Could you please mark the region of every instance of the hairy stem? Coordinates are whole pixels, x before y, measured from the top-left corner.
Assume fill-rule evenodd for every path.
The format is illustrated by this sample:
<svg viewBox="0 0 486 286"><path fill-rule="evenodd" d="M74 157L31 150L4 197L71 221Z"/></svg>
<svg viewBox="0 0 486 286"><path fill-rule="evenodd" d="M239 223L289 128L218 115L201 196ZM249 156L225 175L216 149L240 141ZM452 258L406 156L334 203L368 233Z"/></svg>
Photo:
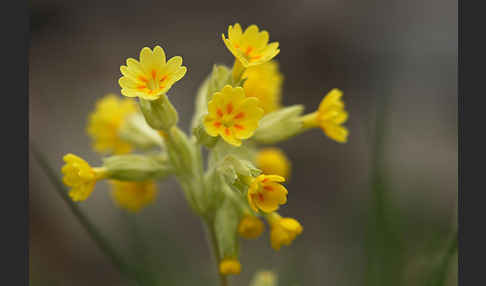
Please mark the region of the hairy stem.
<svg viewBox="0 0 486 286"><path fill-rule="evenodd" d="M221 256L219 251L219 247L217 242L215 230L213 224L210 220L205 220L205 227L207 235L207 239L209 246L212 251L215 262L217 272L219 277L220 283L221 286L229 286L227 276L220 273L219 270L219 264L221 260Z"/></svg>

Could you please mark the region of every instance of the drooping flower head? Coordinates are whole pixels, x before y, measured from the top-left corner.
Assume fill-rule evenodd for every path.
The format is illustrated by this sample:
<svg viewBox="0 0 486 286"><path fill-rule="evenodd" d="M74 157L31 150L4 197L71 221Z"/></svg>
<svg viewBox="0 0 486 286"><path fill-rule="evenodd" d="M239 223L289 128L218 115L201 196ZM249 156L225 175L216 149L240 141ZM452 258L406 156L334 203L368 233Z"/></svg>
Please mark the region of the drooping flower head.
<svg viewBox="0 0 486 286"><path fill-rule="evenodd" d="M238 226L238 231L239 235L243 237L248 239L252 239L256 238L260 236L264 229L264 225L262 221L257 217L252 215L245 215L241 220Z"/></svg>
<svg viewBox="0 0 486 286"><path fill-rule="evenodd" d="M290 170L291 165L289 160L283 152L278 148L272 147L268 147L270 148L265 148L259 151L256 156L256 166L265 174L275 174L283 177L287 179L289 178Z"/></svg>
<svg viewBox="0 0 486 286"><path fill-rule="evenodd" d="M292 218L283 218L276 213L272 213L267 217L271 228L270 233L270 239L272 248L278 251L282 245L289 246L296 237L302 233L303 229L302 225L296 220Z"/></svg>
<svg viewBox="0 0 486 286"><path fill-rule="evenodd" d="M152 50L147 47L142 48L140 55L140 62L132 58L128 58L126 62L127 66L121 66L120 70L123 75L118 81L122 89L121 92L124 96L131 97L138 97L149 100L155 100L168 91L174 83L181 79L185 74L187 69L182 64L182 57L178 56L173 57L166 62L166 56L162 47L157 46Z"/></svg>
<svg viewBox="0 0 486 286"><path fill-rule="evenodd" d="M132 100L126 98L122 99L113 94L108 94L97 102L95 110L89 116L87 130L88 135L92 138L93 144L93 148L100 153L108 153L121 154L130 152L132 148L131 144L120 138L119 133L121 127L126 118L136 112L137 108L136 103Z"/></svg>
<svg viewBox="0 0 486 286"><path fill-rule="evenodd" d="M214 137L219 135L228 143L235 146L241 146L242 140L251 137L258 126L259 121L263 115L263 109L259 107L259 99L252 97L246 97L243 88L239 87L234 88L227 84L220 92L216 92L208 104L208 113L204 119L203 123L206 131L209 135Z"/></svg>
<svg viewBox="0 0 486 286"><path fill-rule="evenodd" d="M92 192L97 181L105 177L106 173L102 168L93 168L83 159L73 154L69 153L64 156L63 159L65 163L61 170L64 176L63 179L64 184L71 188L69 192L69 195L74 202L87 200Z"/></svg>
<svg viewBox="0 0 486 286"><path fill-rule="evenodd" d="M151 181L132 182L128 181L115 181L110 181L113 189L112 196L115 202L121 207L129 211L133 212L137 212L149 204L154 202L157 192L155 182Z"/></svg>
<svg viewBox="0 0 486 286"><path fill-rule="evenodd" d="M239 23L236 23L233 27L231 24L228 28L228 37L227 39L223 33L222 38L226 46L229 50L241 63L246 68L262 64L269 61L277 55L281 51L278 49L279 43L277 42L273 42L269 44L269 36L268 32L264 30L260 31L256 25L251 25L243 32Z"/></svg>
<svg viewBox="0 0 486 286"><path fill-rule="evenodd" d="M241 266L240 262L236 259L232 258L228 258L222 260L219 265L219 270L222 275L235 275L240 273L241 271Z"/></svg>
<svg viewBox="0 0 486 286"><path fill-rule="evenodd" d="M269 213L275 211L279 208L279 205L285 204L287 200L287 189L282 185L280 183L285 181L285 178L277 175L259 175L258 177L254 178L250 185L248 189L247 197L250 207L255 211L261 210L266 213Z"/></svg>
<svg viewBox="0 0 486 286"><path fill-rule="evenodd" d="M341 98L343 94L339 89L332 89L322 100L317 111L302 117L304 128L320 127L328 137L340 143L347 143L348 132L346 127L342 126L347 120L348 114L345 110L345 105Z"/></svg>
<svg viewBox="0 0 486 286"><path fill-rule="evenodd" d="M281 108L281 100L283 76L279 71L278 63L275 61L271 61L266 63L246 69L242 76L246 80L243 85L246 97L257 97L260 101L260 105L264 110L265 114L272 112Z"/></svg>

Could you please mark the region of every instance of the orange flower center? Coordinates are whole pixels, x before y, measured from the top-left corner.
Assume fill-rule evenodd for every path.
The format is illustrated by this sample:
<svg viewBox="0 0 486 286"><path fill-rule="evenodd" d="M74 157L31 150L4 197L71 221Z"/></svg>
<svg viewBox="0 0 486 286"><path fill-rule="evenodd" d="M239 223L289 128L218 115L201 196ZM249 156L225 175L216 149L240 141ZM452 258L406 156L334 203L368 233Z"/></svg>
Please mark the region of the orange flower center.
<svg viewBox="0 0 486 286"><path fill-rule="evenodd" d="M222 125L227 128L232 127L237 128L235 129L243 130L244 128L245 127L241 125L236 122L244 118L245 116L244 112L234 112L234 107L232 103L228 103L224 108L218 108L216 112L217 113L218 119L213 123L215 127L219 127Z"/></svg>
<svg viewBox="0 0 486 286"><path fill-rule="evenodd" d="M252 61L257 60L262 57L260 56L262 55L255 55L254 51L255 51L253 47L251 46L249 46L245 49L237 44L234 44L235 48L242 52L244 57L249 61Z"/></svg>
<svg viewBox="0 0 486 286"><path fill-rule="evenodd" d="M158 79L156 70L152 70L151 75L151 76L148 80L147 78L143 76L139 76L139 80L143 82L143 84L138 85L138 90L146 92L150 94L157 91L161 90L165 88L165 84L164 83L167 79L167 75L163 75L160 79Z"/></svg>

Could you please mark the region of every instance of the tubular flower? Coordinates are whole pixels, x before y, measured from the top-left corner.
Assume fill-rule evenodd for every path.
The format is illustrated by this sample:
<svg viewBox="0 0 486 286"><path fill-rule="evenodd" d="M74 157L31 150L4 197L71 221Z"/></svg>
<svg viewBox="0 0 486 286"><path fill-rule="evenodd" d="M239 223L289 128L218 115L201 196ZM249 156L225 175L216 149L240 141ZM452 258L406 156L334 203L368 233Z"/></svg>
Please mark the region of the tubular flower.
<svg viewBox="0 0 486 286"><path fill-rule="evenodd" d="M277 55L281 51L278 49L279 43L277 42L268 43L269 39L269 35L267 31L259 31L259 28L255 25L251 25L243 32L239 23L236 23L233 27L231 24L228 28L228 38L225 38L225 34L222 34L222 38L226 46L239 62L246 68L262 64L269 61Z"/></svg>
<svg viewBox="0 0 486 286"><path fill-rule="evenodd" d="M267 217L271 228L270 232L270 236L271 244L272 248L278 251L282 245L288 246L296 237L302 233L303 229L302 225L296 220L292 218L283 218L276 213L272 213Z"/></svg>
<svg viewBox="0 0 486 286"><path fill-rule="evenodd" d="M121 66L120 70L123 75L119 80L119 84L122 88L121 92L124 96L131 97L139 97L148 100L155 100L168 91L174 83L181 79L185 74L187 69L182 64L182 57L178 56L173 57L166 62L166 56L162 47L157 46L152 50L146 46L141 50L140 57L140 62L132 58L128 58L126 62L127 66Z"/></svg>
<svg viewBox="0 0 486 286"><path fill-rule="evenodd" d="M149 204L154 202L157 194L156 189L156 184L152 181L133 182L125 181L115 181L110 181L113 190L112 192L112 196L115 202L121 207L129 211L133 212L137 212Z"/></svg>
<svg viewBox="0 0 486 286"><path fill-rule="evenodd" d="M275 174L283 177L287 179L289 178L290 170L291 165L290 162L284 153L278 148L271 147L269 148L265 148L259 151L256 156L256 166L265 174Z"/></svg>
<svg viewBox="0 0 486 286"><path fill-rule="evenodd" d="M253 97L249 98L245 96L243 88L239 87L234 88L227 84L220 92L216 92L208 104L208 113L204 119L204 126L206 131L209 135L214 137L219 135L228 143L235 146L241 146L241 139L247 139L252 136L258 125L259 120L263 117L263 109L259 107L259 100Z"/></svg>
<svg viewBox="0 0 486 286"><path fill-rule="evenodd" d="M87 200L92 192L97 181L106 177L106 171L102 168L92 168L85 160L73 154L69 153L64 156L63 159L66 163L61 170L64 176L62 182L70 188L69 195L74 202Z"/></svg>
<svg viewBox="0 0 486 286"><path fill-rule="evenodd" d="M238 226L238 233L243 237L248 239L252 239L256 238L260 236L264 229L264 225L262 221L258 218L252 215L247 215L243 217Z"/></svg>
<svg viewBox="0 0 486 286"><path fill-rule="evenodd" d="M254 211L258 211L258 209L266 213L272 212L277 210L281 204L285 204L287 200L287 196L288 190L282 185L278 183L285 182L285 178L277 175L259 175L258 177L254 178L250 185L248 189L247 198L250 206Z"/></svg>
<svg viewBox="0 0 486 286"><path fill-rule="evenodd" d="M236 259L231 258L227 259L223 259L220 263L219 266L219 270L222 275L232 275L239 274L241 271L241 265L239 261Z"/></svg>
<svg viewBox="0 0 486 286"><path fill-rule="evenodd" d="M283 77L279 70L278 63L275 61L271 61L260 65L246 69L242 77L247 79L246 80L243 85L246 97L257 97L260 101L260 105L264 110L265 114L266 114L281 108L281 92Z"/></svg>
<svg viewBox="0 0 486 286"><path fill-rule="evenodd" d="M341 99L343 92L338 89L332 89L322 100L317 111L302 117L302 121L304 125L304 128L316 127L320 127L328 137L340 143L347 143L348 132L347 128L341 125L347 121L348 115L344 108L344 103Z"/></svg>
<svg viewBox="0 0 486 286"><path fill-rule="evenodd" d="M87 132L93 140L93 148L100 153L108 153L121 154L130 152L132 148L131 144L121 139L119 135L119 131L125 119L137 111L136 103L129 99L119 99L115 94L108 94L96 103L96 108L94 112L89 115L87 130Z"/></svg>

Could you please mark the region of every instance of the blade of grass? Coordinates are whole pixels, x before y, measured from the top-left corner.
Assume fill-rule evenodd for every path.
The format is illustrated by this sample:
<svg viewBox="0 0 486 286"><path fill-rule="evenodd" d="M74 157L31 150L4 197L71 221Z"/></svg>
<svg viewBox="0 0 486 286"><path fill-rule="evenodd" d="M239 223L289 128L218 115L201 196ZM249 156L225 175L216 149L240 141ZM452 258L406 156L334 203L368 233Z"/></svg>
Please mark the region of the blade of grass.
<svg viewBox="0 0 486 286"><path fill-rule="evenodd" d="M32 153L39 164L47 176L49 180L54 186L57 192L69 207L71 211L89 235L106 256L110 259L113 264L120 272L123 276L135 283L138 284L138 279L137 275L118 253L114 248L107 238L103 236L100 232L89 220L82 212L78 206L69 198L68 193L57 174L48 162L45 156L32 144L31 145Z"/></svg>
<svg viewBox="0 0 486 286"><path fill-rule="evenodd" d="M137 214L133 213L128 213L124 210L119 210L122 220L125 224L122 226L126 228L127 234L130 240L130 248L132 252L133 258L133 266L139 274L139 276L144 285L160 285L161 283L160 278L156 274L153 267L150 255L151 251L148 246L146 241L142 234L138 221Z"/></svg>
<svg viewBox="0 0 486 286"><path fill-rule="evenodd" d="M375 136L372 149L371 184L371 197L370 214L366 244L367 262L365 276L365 284L370 286L401 285L403 282L401 278L403 263L403 248L399 239L393 228L396 219L392 212L392 203L388 198L389 187L386 181L385 170L385 157L384 153L386 132L387 112L388 102L390 95L390 90L380 82L380 87L378 92L381 96L377 98L376 122L375 129Z"/></svg>
<svg viewBox="0 0 486 286"><path fill-rule="evenodd" d="M429 281L428 286L441 286L445 285L446 280L448 272L448 268L453 257L457 250L458 242L458 235L457 230L451 239L444 255L433 272Z"/></svg>

